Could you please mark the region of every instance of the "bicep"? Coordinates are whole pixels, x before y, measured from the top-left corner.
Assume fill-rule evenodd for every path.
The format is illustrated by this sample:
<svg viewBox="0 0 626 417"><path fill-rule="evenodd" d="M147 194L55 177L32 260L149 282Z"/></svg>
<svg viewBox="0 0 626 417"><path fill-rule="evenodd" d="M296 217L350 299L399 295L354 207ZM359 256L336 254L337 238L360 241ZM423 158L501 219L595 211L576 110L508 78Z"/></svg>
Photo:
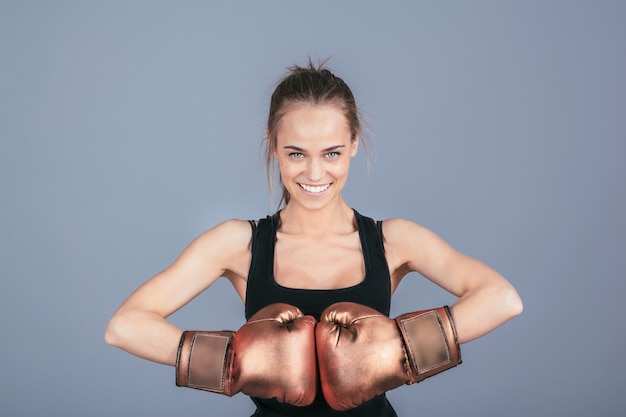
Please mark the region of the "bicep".
<svg viewBox="0 0 626 417"><path fill-rule="evenodd" d="M121 306L119 310L136 309L151 311L163 317L167 317L182 307L213 284L229 268L232 261L242 251L246 249L250 236L250 228L242 225L240 221L230 221L221 224L203 234L190 243L172 264L151 278L134 291Z"/></svg>
<svg viewBox="0 0 626 417"><path fill-rule="evenodd" d="M488 333L512 317L521 313L523 307L520 297L510 283L495 270L481 262L457 251L431 231L408 221L392 222L389 232L392 248L405 263L403 265L408 269L419 273L459 298L451 308L455 321L459 343L464 343Z"/></svg>
<svg viewBox="0 0 626 417"><path fill-rule="evenodd" d="M471 290L489 281L500 279L500 275L490 267L479 261L458 251L431 230L406 220L395 220L389 232L390 237L393 241L391 246L400 254L399 256L408 270L417 272L449 292L459 297Z"/></svg>

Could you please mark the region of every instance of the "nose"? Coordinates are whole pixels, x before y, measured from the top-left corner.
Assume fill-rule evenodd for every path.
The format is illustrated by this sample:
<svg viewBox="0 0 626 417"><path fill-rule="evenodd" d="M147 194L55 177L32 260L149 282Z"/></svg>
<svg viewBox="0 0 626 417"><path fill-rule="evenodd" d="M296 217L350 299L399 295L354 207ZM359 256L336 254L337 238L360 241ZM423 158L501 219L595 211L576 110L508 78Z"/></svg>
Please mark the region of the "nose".
<svg viewBox="0 0 626 417"><path fill-rule="evenodd" d="M316 182L320 180L324 177L324 171L325 171L323 162L318 158L310 158L307 169L307 174L309 178L312 182Z"/></svg>

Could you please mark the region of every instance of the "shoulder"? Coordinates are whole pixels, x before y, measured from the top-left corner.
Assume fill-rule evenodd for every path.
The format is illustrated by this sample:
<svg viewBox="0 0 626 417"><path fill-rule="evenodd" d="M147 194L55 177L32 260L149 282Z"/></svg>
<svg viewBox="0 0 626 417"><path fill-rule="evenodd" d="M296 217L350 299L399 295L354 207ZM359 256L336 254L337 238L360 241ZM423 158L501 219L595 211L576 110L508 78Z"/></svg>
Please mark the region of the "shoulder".
<svg viewBox="0 0 626 417"><path fill-rule="evenodd" d="M400 218L393 218L382 221L382 233L386 250L393 251L404 260L413 259L417 256L428 254L430 256L435 252L449 248L445 241L434 232L428 228L412 221Z"/></svg>
<svg viewBox="0 0 626 417"><path fill-rule="evenodd" d="M401 242L407 240L413 240L425 237L433 232L426 228L412 221L400 218L392 218L382 221L382 226L385 242Z"/></svg>
<svg viewBox="0 0 626 417"><path fill-rule="evenodd" d="M250 222L246 220L235 219L231 219L222 222L213 227L202 234L196 239L201 243L206 243L217 242L222 245L247 246L251 238L252 228Z"/></svg>
<svg viewBox="0 0 626 417"><path fill-rule="evenodd" d="M401 218L397 218L379 219L364 215L356 210L354 210L356 216L362 220L374 223L381 223L383 228L384 232L389 232L390 235L397 236L395 235L409 234L422 229L427 231L427 229L412 221Z"/></svg>
<svg viewBox="0 0 626 417"><path fill-rule="evenodd" d="M252 228L249 221L237 219L231 219L220 223L198 236L189 246L191 252L199 254L215 261L231 261L229 258L240 256L242 252L249 250L252 237Z"/></svg>

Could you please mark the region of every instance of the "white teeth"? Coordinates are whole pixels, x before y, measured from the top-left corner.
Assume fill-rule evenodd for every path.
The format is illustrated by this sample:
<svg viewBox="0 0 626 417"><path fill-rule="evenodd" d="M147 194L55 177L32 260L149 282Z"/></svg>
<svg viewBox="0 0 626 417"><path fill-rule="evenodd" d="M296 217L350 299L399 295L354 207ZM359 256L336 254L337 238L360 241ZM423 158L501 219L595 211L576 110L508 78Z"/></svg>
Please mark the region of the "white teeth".
<svg viewBox="0 0 626 417"><path fill-rule="evenodd" d="M305 191L313 193L319 193L327 189L330 185L330 184L323 185L319 186L311 186L304 184L299 184Z"/></svg>

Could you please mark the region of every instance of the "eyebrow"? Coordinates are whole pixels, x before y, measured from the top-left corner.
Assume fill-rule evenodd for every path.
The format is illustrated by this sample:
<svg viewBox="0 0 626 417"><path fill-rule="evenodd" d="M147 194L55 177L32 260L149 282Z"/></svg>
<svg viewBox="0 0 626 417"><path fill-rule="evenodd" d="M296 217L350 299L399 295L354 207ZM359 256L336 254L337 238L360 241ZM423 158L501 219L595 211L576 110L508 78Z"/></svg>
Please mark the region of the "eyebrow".
<svg viewBox="0 0 626 417"><path fill-rule="evenodd" d="M336 145L323 149L322 152L329 152L334 151L340 148L344 148L346 146L344 145ZM284 146L284 149L290 149L299 152L304 152L304 149L293 145Z"/></svg>

